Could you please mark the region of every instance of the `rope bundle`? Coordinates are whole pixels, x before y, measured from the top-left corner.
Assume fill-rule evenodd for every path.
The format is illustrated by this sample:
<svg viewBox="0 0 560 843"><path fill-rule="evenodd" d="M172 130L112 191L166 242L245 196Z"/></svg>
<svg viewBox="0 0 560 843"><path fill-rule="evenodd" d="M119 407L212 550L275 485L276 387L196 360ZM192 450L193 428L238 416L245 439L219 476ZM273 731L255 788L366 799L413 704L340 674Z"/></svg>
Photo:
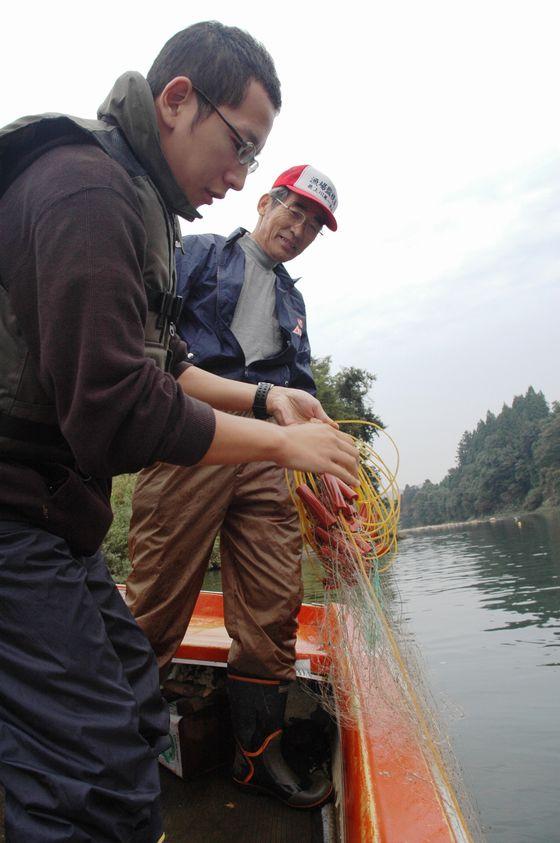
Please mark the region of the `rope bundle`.
<svg viewBox="0 0 560 843"><path fill-rule="evenodd" d="M397 543L397 528L400 506L396 477L398 466L398 453L395 443L381 427L369 422L343 419L338 425L367 425L385 436L391 443L397 455L397 467L392 472L376 451L363 440L352 437L360 455L359 477L360 483L358 489L353 489L331 474L317 475L295 471L286 475L291 495L299 515L301 532L305 543L321 561L324 571L323 585L326 590L339 588L341 584L352 585L361 576L368 578L373 570L377 575L387 570L394 560Z"/></svg>

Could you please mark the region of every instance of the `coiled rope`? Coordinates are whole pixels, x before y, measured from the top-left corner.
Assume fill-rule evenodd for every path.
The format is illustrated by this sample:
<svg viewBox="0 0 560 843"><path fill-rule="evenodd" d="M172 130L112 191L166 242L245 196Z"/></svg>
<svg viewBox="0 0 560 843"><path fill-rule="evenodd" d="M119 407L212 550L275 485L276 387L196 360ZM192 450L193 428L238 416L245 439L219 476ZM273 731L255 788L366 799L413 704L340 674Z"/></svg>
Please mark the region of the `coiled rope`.
<svg viewBox="0 0 560 843"><path fill-rule="evenodd" d="M341 577L345 582L353 581L359 570L367 579L372 572L375 576L386 571L395 559L397 546L397 528L400 511L400 499L396 479L399 461L397 446L384 429L373 423L360 420L339 420L339 426L360 425L371 427L379 435L383 435L392 445L396 458L395 468L391 469L374 448L362 439L352 436L360 456L359 475L359 486L355 491L332 475L320 475L296 471L286 475L291 495L299 515L300 525L305 544L322 563L325 573L323 584L326 589L339 588Z"/></svg>

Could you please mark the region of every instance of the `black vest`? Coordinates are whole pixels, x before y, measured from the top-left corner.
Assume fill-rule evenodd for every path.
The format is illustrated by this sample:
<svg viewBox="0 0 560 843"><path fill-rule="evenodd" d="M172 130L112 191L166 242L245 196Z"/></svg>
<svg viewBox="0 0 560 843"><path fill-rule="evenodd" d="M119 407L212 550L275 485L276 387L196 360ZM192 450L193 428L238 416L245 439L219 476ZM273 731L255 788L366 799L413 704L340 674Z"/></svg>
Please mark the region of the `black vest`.
<svg viewBox="0 0 560 843"><path fill-rule="evenodd" d="M122 133L116 126L100 121L90 121L59 115L19 121L13 134L15 147L23 145L32 154L34 143L42 148L48 136L48 147L61 143L92 141L96 143L126 170L134 186L143 218L149 245L143 269L143 278L148 304L148 314L145 329L145 353L163 370L167 370L170 361L169 344L181 308L181 300L176 294L175 246L180 245L181 237L177 218L169 212L162 197L144 168L134 155ZM0 457L30 462L41 461L74 463L72 454L58 426L55 409L39 382L34 365L10 304L8 293L0 280L0 431ZM14 167L14 179L24 170Z"/></svg>

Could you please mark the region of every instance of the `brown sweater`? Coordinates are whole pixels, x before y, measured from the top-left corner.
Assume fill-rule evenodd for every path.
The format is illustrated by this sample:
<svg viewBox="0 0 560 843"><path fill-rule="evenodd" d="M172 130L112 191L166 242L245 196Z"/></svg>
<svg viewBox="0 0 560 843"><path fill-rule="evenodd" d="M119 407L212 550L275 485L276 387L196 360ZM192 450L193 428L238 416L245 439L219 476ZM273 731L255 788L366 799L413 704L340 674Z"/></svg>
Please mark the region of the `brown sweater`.
<svg viewBox="0 0 560 843"><path fill-rule="evenodd" d="M110 476L137 470L159 460L188 466L201 460L214 436L215 417L211 407L184 395L174 379L186 368L184 343L175 342L172 374L165 374L144 356L143 328L148 309L141 275L145 251L149 248L134 189L124 169L93 144L60 146L45 153L17 178L0 199L0 280L7 291L44 389L56 407L59 425L81 471L73 472L60 466L0 463L0 517L30 522L66 538L77 553L92 553L100 543L110 522Z"/></svg>

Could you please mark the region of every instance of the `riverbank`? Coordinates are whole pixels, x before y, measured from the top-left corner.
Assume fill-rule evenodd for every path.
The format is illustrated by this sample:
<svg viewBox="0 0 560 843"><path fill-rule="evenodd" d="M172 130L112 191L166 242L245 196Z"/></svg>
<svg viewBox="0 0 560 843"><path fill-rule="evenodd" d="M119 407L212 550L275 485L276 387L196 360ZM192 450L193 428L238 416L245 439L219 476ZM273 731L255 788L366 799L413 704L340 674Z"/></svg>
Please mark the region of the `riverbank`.
<svg viewBox="0 0 560 843"><path fill-rule="evenodd" d="M485 523L492 523L500 521L513 521L521 526L524 518L537 514L544 514L556 511L560 511L557 507L543 506L531 511L518 511L512 510L507 512L497 513L481 518L475 518L464 521L454 522L447 522L439 524L417 526L399 529L399 539L406 538L406 536L419 533L443 531L451 529L460 528L479 525Z"/></svg>

